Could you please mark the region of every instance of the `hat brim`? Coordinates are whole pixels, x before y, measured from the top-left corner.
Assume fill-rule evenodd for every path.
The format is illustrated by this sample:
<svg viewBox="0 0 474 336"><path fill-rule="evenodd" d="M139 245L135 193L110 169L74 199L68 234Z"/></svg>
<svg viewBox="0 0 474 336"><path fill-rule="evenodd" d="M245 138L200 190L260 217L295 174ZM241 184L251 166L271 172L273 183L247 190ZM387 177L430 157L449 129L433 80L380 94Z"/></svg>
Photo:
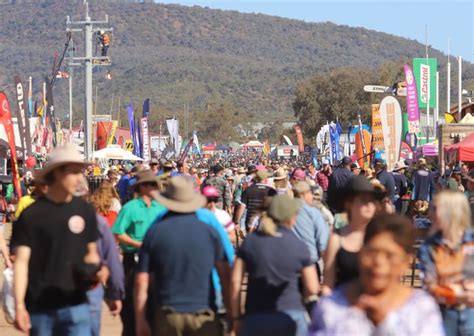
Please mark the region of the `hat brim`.
<svg viewBox="0 0 474 336"><path fill-rule="evenodd" d="M392 170L394 171L398 171L402 169L406 169L409 167L407 166L401 166L403 167L399 167L395 169Z"/></svg>
<svg viewBox="0 0 474 336"><path fill-rule="evenodd" d="M186 202L182 202L171 199L162 194L158 194L154 196L155 200L169 210L174 212L181 213L190 213L195 211L200 208L203 208L207 203L207 199L203 195L197 194L190 201Z"/></svg>
<svg viewBox="0 0 474 336"><path fill-rule="evenodd" d="M55 163L47 164L41 169L36 172L34 176L35 179L42 181L44 181L45 176L47 175L54 170L62 166L68 165L71 164L78 164L83 166L84 167L90 166L92 164L91 162L79 161L72 160L70 161L64 161Z"/></svg>
<svg viewBox="0 0 474 336"><path fill-rule="evenodd" d="M287 176L274 176L273 179L275 181L277 181L287 179Z"/></svg>
<svg viewBox="0 0 474 336"><path fill-rule="evenodd" d="M148 179L144 179L140 181L138 181L134 184L133 185L133 189L136 189L136 187L144 183L153 183L157 185L158 187L158 182L157 178L146 178Z"/></svg>

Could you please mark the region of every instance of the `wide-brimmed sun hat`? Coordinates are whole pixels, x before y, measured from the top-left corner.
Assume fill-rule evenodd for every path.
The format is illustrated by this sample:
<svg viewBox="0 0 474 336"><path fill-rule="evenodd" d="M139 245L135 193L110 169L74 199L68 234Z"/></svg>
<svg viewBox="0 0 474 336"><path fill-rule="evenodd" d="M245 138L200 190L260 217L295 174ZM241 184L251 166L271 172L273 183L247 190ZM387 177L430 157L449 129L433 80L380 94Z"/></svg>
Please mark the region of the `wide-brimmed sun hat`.
<svg viewBox="0 0 474 336"><path fill-rule="evenodd" d="M276 181L287 179L287 175L288 176L284 169L277 169L273 176L273 180Z"/></svg>
<svg viewBox="0 0 474 336"><path fill-rule="evenodd" d="M361 194L371 194L376 199L382 199L386 193L381 192L375 188L373 184L364 176L359 175L353 177L349 179L343 188L343 195L341 195L341 199L345 200L350 197Z"/></svg>
<svg viewBox="0 0 474 336"><path fill-rule="evenodd" d="M134 185L132 186L135 188L141 184L146 183L153 183L157 185L158 185L157 177L155 175L152 170L147 169L149 170L144 170L137 173L136 177L136 181Z"/></svg>
<svg viewBox="0 0 474 336"><path fill-rule="evenodd" d="M42 169L35 171L35 179L43 181L45 176L57 168L69 164L77 164L82 165L85 167L92 164L88 162L85 162L83 157L76 148L76 147L70 144L65 145L60 147L55 148L50 154L45 164Z"/></svg>
<svg viewBox="0 0 474 336"><path fill-rule="evenodd" d="M202 195L196 192L193 181L190 179L183 176L176 176L171 178L170 178L165 192L154 196L157 202L158 202L171 211L179 213L190 213L195 211L200 208L204 207L208 200Z"/></svg>
<svg viewBox="0 0 474 336"><path fill-rule="evenodd" d="M399 170L408 168L408 166L403 162L405 161L400 161L394 164L396 165L394 166L393 171L399 171Z"/></svg>

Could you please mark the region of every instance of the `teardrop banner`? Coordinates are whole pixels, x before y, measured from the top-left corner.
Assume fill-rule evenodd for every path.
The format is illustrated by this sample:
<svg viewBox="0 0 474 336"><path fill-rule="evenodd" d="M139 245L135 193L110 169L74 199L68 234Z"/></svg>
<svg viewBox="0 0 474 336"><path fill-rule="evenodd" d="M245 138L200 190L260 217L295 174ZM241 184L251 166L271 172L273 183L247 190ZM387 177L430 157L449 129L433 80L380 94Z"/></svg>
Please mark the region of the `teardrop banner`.
<svg viewBox="0 0 474 336"><path fill-rule="evenodd" d="M356 158L358 163L360 167L364 169L370 167L370 154L372 150L371 145L371 134L367 129L361 128L355 135L355 148Z"/></svg>
<svg viewBox="0 0 474 336"><path fill-rule="evenodd" d="M382 125L382 130L384 138L385 158L388 170L391 171L396 163L399 159L401 146L402 126L402 114L401 107L397 99L392 96L387 96L380 102L380 113Z"/></svg>

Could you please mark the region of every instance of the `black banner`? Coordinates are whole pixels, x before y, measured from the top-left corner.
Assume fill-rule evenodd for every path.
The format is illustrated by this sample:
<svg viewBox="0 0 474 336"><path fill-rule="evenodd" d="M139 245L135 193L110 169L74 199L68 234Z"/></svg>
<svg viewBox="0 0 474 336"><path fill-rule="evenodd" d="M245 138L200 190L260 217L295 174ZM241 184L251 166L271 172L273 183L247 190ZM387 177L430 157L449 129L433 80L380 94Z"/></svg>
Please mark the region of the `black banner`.
<svg viewBox="0 0 474 336"><path fill-rule="evenodd" d="M15 91L17 99L17 114L18 126L20 138L21 146L23 148L23 152L25 155L25 150L28 157L32 156L32 146L30 128L29 119L26 111L28 110L27 103L27 99L25 99L25 91L23 85L19 76L14 76L15 86ZM24 154L22 158L27 159Z"/></svg>

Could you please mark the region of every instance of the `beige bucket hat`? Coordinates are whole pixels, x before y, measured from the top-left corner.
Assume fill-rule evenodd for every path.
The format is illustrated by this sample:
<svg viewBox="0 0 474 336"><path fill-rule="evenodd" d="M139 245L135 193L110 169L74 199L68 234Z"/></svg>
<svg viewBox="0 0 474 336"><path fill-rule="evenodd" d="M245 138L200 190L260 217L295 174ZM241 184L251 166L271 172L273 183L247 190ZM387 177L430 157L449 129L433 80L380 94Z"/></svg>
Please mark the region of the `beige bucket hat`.
<svg viewBox="0 0 474 336"><path fill-rule="evenodd" d="M154 196L157 202L158 202L171 211L179 213L190 213L195 211L200 208L204 207L208 200L202 195L195 191L193 180L183 176L176 176L171 178L170 178L165 192Z"/></svg>
<svg viewBox="0 0 474 336"><path fill-rule="evenodd" d="M42 169L35 171L35 179L42 181L44 181L44 177L49 173L55 169L64 165L71 164L79 164L85 167L93 163L85 162L83 157L76 148L76 147L70 144L65 145L60 147L55 148L50 154L45 164Z"/></svg>

